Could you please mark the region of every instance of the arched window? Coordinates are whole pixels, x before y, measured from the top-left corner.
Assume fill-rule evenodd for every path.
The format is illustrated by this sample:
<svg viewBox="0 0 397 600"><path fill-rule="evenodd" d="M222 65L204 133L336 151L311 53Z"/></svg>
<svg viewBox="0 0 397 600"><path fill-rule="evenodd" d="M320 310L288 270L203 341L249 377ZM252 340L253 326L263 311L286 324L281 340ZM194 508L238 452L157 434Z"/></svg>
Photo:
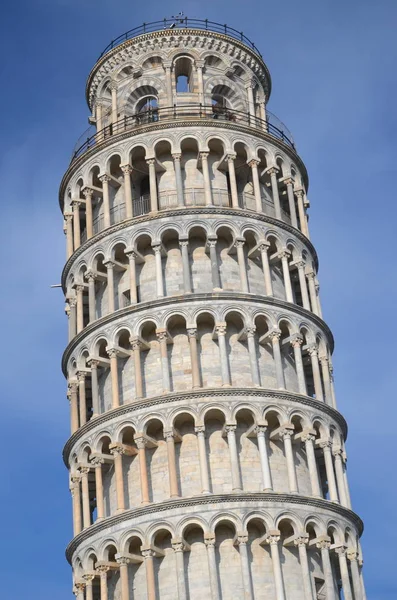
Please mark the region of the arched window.
<svg viewBox="0 0 397 600"><path fill-rule="evenodd" d="M140 99L136 106L136 112L139 113L157 109L158 107L158 102L156 97L154 96L147 96Z"/></svg>
<svg viewBox="0 0 397 600"><path fill-rule="evenodd" d="M176 91L179 95L179 93L189 93L193 91L193 61L191 57L185 56L179 56L175 61L174 65L175 79Z"/></svg>
<svg viewBox="0 0 397 600"><path fill-rule="evenodd" d="M232 109L232 104L234 93L228 86L222 85L216 85L213 89L211 95L211 101L213 114L214 118L222 118L228 120L235 120L235 115Z"/></svg>

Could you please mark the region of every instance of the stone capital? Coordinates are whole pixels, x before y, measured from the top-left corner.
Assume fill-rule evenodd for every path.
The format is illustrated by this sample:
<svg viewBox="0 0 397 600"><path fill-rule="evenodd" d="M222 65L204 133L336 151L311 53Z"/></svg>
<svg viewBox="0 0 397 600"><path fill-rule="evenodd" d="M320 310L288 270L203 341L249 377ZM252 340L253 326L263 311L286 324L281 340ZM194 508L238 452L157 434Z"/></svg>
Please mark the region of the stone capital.
<svg viewBox="0 0 397 600"><path fill-rule="evenodd" d="M107 346L106 351L110 359L117 357L119 354L119 353L118 349L114 348L108 348Z"/></svg>
<svg viewBox="0 0 397 600"><path fill-rule="evenodd" d="M129 175L132 173L133 169L131 165L129 164L123 164L125 165L120 165L120 167L124 175Z"/></svg>
<svg viewBox="0 0 397 600"><path fill-rule="evenodd" d="M105 173L99 176L99 180L103 183L109 183L111 180L111 176Z"/></svg>
<svg viewBox="0 0 397 600"><path fill-rule="evenodd" d="M304 341L302 336L299 334L294 334L291 337L290 343L292 347L298 347L298 348L302 346L303 342Z"/></svg>
<svg viewBox="0 0 397 600"><path fill-rule="evenodd" d="M260 160L256 159L252 159L248 162L248 166L252 168L258 167L259 163L260 165Z"/></svg>

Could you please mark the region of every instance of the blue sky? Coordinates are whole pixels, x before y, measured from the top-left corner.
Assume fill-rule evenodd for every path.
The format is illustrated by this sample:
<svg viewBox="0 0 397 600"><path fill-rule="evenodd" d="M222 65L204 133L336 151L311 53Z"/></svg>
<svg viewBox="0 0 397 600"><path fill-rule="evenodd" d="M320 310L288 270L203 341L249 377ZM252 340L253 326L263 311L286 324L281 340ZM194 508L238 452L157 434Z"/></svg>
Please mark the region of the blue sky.
<svg viewBox="0 0 397 600"><path fill-rule="evenodd" d="M0 487L0 508L3 519L0 570L2 600L64 600L72 598L70 569L64 558L64 549L71 536L71 505L67 475L60 454L68 435L69 415L60 359L67 338L62 293L48 286L59 281L65 255L62 221L57 198L58 186L77 138L86 129L88 112L84 97L85 78L98 55L111 39L135 26L184 10L188 16L211 19L243 30L261 50L273 77L273 91L269 106L291 130L310 175L311 233L320 258L320 283L324 315L336 337L334 360L338 405L349 424L349 477L354 507L366 523L363 545L368 599L387 600L397 597L395 572L396 420L394 358L396 354L395 302L396 160L397 119L396 114L396 1L285 0L281 2L187 2L178 5L152 0L150 11L120 0L15 0L2 6L0 23L1 73L0 185L1 195L0 241L3 259L0 301L3 337L0 352L2 371L1 418L3 437L3 454Z"/></svg>

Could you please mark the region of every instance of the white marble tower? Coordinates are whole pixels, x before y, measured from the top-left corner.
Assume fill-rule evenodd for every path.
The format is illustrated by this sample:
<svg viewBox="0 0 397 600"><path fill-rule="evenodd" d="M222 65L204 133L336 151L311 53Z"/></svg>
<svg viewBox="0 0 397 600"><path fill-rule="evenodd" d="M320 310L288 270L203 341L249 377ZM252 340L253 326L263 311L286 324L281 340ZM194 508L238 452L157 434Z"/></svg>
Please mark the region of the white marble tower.
<svg viewBox="0 0 397 600"><path fill-rule="evenodd" d="M288 130L266 109L271 91L270 74L257 48L237 30L207 21L181 18L143 25L115 39L98 59L88 78L85 97L92 112L91 129L78 144L59 188L67 243L67 260L62 277L69 327L69 341L63 359L71 416L71 436L64 449L64 460L70 474L74 535L66 551L73 570L73 591L79 600L314 600L365 600L359 539L364 526L352 510L346 474L346 422L336 408L332 366L333 336L321 315L316 255L308 230L307 172Z"/></svg>

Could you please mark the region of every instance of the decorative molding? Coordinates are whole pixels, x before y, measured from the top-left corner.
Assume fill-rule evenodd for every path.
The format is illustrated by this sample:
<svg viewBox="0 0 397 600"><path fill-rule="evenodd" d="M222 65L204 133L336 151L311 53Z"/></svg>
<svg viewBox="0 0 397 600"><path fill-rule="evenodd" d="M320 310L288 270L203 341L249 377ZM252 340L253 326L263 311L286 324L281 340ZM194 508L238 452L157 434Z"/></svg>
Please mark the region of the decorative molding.
<svg viewBox="0 0 397 600"><path fill-rule="evenodd" d="M361 536L364 528L363 523L359 516L351 510L326 500L303 496L286 494L246 492L246 493L231 494L207 495L182 499L172 499L128 510L120 514L109 517L90 526L75 537L68 545L66 551L66 557L70 564L73 556L80 544L96 534L127 521L147 515L166 512L174 509L181 514L186 507L192 506L199 507L205 505L219 505L224 510L225 504L248 503L262 504L297 505L304 507L318 508L343 517L351 522Z"/></svg>
<svg viewBox="0 0 397 600"><path fill-rule="evenodd" d="M201 388L189 391L177 392L136 400L132 402L107 411L88 421L71 436L65 445L63 452L63 459L67 468L70 454L74 445L82 438L87 437L93 428L107 423L117 417L130 414L142 409L155 407L162 404L169 404L183 400L195 402L204 402L208 399L221 398L228 399L239 396L243 396L247 399L254 398L268 399L272 401L282 400L309 407L323 412L339 424L345 440L347 436L347 424L343 416L336 410L327 404L303 395L287 391L271 390L264 388L241 388L232 387L228 388Z"/></svg>

